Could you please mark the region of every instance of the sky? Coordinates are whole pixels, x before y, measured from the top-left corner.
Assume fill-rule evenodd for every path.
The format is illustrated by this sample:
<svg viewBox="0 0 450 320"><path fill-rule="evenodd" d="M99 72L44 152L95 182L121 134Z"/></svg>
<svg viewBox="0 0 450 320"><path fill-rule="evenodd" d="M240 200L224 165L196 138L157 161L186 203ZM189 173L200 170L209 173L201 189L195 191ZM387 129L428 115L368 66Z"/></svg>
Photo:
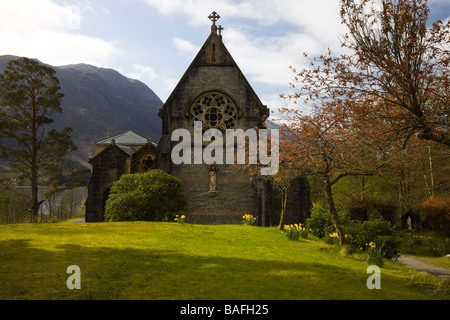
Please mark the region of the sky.
<svg viewBox="0 0 450 320"><path fill-rule="evenodd" d="M221 17L216 24L223 27L223 42L263 103L273 111L288 104L285 100L280 99L279 94L291 91L288 84L295 77L289 66L300 67L307 65L302 52L315 56L326 52L329 47L337 54L342 50L338 36L344 34L345 30L339 19L339 0L0 0L0 55L8 54L33 58L54 66L82 63L116 70L128 77L143 81L164 103L209 35L211 23L207 16L215 10ZM429 0L430 22L439 19L444 21L450 18L450 0Z"/></svg>

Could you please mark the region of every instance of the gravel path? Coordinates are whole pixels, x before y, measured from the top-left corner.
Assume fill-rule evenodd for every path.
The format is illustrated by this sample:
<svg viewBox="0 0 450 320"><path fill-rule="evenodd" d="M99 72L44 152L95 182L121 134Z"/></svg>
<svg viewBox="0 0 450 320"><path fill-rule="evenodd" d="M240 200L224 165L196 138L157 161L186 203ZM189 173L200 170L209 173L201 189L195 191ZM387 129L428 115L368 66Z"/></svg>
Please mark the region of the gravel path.
<svg viewBox="0 0 450 320"><path fill-rule="evenodd" d="M433 265L416 259L412 257L408 256L401 255L399 259L398 260L400 263L406 267L412 268L417 270L426 272L444 279L449 279L450 277L450 269Z"/></svg>

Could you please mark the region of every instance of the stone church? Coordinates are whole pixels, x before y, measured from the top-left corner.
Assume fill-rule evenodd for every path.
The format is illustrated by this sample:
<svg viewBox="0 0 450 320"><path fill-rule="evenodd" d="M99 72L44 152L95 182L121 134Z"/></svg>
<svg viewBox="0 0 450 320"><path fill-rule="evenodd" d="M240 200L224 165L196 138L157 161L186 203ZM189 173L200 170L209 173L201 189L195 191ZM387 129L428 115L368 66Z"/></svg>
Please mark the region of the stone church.
<svg viewBox="0 0 450 320"><path fill-rule="evenodd" d="M257 217L257 224L263 226L273 226L279 223L281 208L281 196L268 180L258 176L252 176L245 170L230 164L174 164L171 158L171 150L178 142L171 140L172 132L177 129L185 129L194 132L194 121L202 121L203 132L211 128L218 129L223 132L227 129L236 129L265 128L264 124L269 115L269 109L262 103L237 65L222 41L222 26L215 23L221 17L214 11L209 17L212 22L211 33L167 100L159 110L158 115L162 121L162 135L158 145L130 131L120 135L102 140L96 143L96 155L89 159L93 171L88 187L88 198L86 202L86 222L103 222L105 204L112 184L124 173L134 173L156 168L167 172L179 178L182 182L183 192L187 200L187 207L183 213L188 223L218 224L233 224L242 223L243 214L251 214ZM288 198L286 223L304 223L309 214L311 206L308 181L304 178L299 178L291 188ZM203 149L208 144L203 141Z"/></svg>

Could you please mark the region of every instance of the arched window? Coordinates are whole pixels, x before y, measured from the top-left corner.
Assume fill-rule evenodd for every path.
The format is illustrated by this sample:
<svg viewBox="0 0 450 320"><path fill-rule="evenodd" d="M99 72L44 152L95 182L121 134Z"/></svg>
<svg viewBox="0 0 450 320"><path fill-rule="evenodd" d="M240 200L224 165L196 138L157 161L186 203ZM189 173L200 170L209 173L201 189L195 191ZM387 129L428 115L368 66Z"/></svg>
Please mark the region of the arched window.
<svg viewBox="0 0 450 320"><path fill-rule="evenodd" d="M203 131L212 128L216 128L223 131L227 129L232 129L236 126L237 116L237 108L231 99L222 93L216 92L211 92L202 95L198 98L195 101L191 107L190 112L190 119L193 125L193 121L202 121Z"/></svg>

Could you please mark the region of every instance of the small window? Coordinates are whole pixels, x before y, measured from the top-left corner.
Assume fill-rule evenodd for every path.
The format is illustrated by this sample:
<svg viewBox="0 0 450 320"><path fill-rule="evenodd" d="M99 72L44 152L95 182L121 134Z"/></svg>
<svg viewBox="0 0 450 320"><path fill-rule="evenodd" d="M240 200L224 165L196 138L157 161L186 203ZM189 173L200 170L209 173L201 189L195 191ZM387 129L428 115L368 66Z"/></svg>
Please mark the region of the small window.
<svg viewBox="0 0 450 320"><path fill-rule="evenodd" d="M148 171L148 170L153 168L154 166L155 160L155 156L152 154L145 154L145 155L141 157L138 167L139 167L139 171L143 172Z"/></svg>

